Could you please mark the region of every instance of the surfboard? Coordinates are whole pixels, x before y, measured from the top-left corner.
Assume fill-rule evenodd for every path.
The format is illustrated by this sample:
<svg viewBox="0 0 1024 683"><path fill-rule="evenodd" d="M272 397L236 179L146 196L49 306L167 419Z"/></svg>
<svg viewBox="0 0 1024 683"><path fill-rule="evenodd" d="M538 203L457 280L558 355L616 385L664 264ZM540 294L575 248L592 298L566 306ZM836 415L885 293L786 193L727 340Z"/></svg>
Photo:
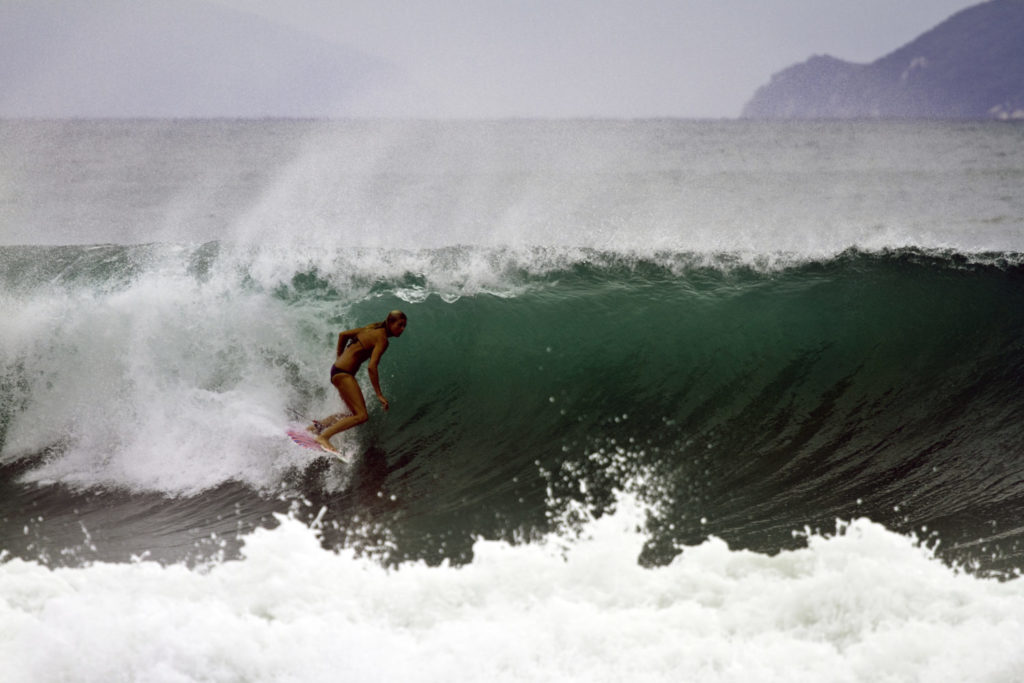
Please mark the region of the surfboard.
<svg viewBox="0 0 1024 683"><path fill-rule="evenodd" d="M351 464L353 458L337 451L329 450L317 442L313 434L303 429L287 429L286 433L294 443L302 447L312 450L317 450L329 454L345 464Z"/></svg>

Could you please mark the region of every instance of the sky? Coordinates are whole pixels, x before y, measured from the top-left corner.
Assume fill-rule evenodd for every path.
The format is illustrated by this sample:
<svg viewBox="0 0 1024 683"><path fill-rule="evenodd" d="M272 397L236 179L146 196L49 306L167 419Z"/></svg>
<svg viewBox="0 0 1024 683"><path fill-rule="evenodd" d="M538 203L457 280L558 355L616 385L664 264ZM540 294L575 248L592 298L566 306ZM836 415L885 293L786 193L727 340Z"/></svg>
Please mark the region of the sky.
<svg viewBox="0 0 1024 683"><path fill-rule="evenodd" d="M969 0L356 0L0 0L0 116L376 116L444 118L561 117L635 118L640 117L733 118L772 74L819 53L855 62L870 62L898 48L957 12L978 2Z"/></svg>

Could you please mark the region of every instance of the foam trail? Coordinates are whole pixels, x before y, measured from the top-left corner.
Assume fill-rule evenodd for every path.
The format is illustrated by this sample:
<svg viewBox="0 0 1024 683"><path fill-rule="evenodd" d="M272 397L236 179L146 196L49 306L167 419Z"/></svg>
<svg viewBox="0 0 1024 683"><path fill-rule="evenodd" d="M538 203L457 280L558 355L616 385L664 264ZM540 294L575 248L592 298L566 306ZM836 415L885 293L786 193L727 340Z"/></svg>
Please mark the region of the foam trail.
<svg viewBox="0 0 1024 683"><path fill-rule="evenodd" d="M771 556L731 550L717 538L688 549L669 566L644 570L634 560L643 539L636 531L639 511L626 499L615 514L590 523L579 540L515 545L478 539L472 563L461 567L406 564L389 571L369 560L322 549L314 531L286 517L275 530L258 530L245 539L244 559L197 571L152 563L98 564L74 570L52 570L16 559L0 566L0 656L10 683L44 680L265 681L391 680L770 681L1007 681L1024 675L1024 657L1017 646L1024 636L1024 584L978 579L947 568L914 541L865 520L854 521L832 537L810 536L808 547Z"/></svg>

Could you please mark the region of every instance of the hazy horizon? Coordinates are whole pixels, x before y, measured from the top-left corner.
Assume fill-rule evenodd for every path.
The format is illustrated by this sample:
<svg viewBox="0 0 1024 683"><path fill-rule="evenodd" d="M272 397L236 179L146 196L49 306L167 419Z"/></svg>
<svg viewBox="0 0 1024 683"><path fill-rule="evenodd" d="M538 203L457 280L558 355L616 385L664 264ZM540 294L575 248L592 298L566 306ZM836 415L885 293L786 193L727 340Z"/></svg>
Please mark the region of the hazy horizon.
<svg viewBox="0 0 1024 683"><path fill-rule="evenodd" d="M408 5L393 0L338 2L327 0L300 0L285 7L269 0L151 0L143 4L122 0L0 0L0 116L54 118L204 117L543 118L737 118L743 106L774 73L819 53L855 62L870 62L896 49L975 2L962 0L911 0L898 4L875 0L849 5L774 0L752 7L738 0L688 2L606 0L597 4L583 0L466 3L447 0Z"/></svg>

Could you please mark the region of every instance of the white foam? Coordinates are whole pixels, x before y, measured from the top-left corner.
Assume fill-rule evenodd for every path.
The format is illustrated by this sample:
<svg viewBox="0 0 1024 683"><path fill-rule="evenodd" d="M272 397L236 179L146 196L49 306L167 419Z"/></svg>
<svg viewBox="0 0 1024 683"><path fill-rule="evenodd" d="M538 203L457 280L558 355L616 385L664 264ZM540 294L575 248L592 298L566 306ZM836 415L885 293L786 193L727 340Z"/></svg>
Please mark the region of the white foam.
<svg viewBox="0 0 1024 683"><path fill-rule="evenodd" d="M1024 583L977 579L944 566L926 549L867 520L854 521L840 536L809 538L809 547L772 556L732 550L716 538L686 550L669 566L645 570L634 561L643 539L636 531L637 511L625 500L617 513L590 524L581 540L515 545L477 540L472 564L460 567L407 564L390 571L369 560L321 549L314 532L287 518L274 530L258 530L245 539L245 558L199 571L147 562L52 570L16 559L0 566L0 658L8 683L60 680L232 681L451 680L537 681L1011 681L1024 676Z"/></svg>
<svg viewBox="0 0 1024 683"><path fill-rule="evenodd" d="M327 322L262 291L247 291L235 273L221 269L202 282L173 259L165 259L114 291L83 288L42 288L23 296L0 301L0 312L9 323L0 337L0 362L23 395L15 397L17 409L5 435L3 456L10 461L55 447L46 462L26 475L30 481L59 481L74 486L103 486L191 494L233 479L259 487L277 485L283 472L316 457L291 445L283 433L288 406L297 404L295 375L307 377L306 388L315 396L333 348Z"/></svg>

